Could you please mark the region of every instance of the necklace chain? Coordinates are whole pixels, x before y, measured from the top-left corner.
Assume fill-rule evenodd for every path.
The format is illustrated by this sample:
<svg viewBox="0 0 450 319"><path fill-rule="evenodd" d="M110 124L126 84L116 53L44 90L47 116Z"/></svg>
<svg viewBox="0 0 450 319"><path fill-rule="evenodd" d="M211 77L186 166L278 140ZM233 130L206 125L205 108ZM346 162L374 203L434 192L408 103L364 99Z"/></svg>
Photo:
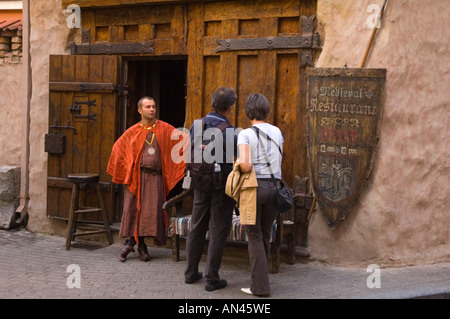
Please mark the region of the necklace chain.
<svg viewBox="0 0 450 319"><path fill-rule="evenodd" d="M156 119L156 122L151 126L145 126L141 123L143 122L140 122L140 125L143 129L150 130L154 128L158 122Z"/></svg>
<svg viewBox="0 0 450 319"><path fill-rule="evenodd" d="M151 142L148 142L148 141L146 137L145 141L149 146L152 146L154 139L155 135L153 132L152 135Z"/></svg>

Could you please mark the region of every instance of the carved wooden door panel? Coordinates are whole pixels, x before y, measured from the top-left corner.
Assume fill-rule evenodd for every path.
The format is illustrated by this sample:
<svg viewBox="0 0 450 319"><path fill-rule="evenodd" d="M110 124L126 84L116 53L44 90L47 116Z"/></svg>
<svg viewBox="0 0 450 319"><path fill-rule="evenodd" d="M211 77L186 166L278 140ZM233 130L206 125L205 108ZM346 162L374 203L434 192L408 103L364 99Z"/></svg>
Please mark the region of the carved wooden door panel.
<svg viewBox="0 0 450 319"><path fill-rule="evenodd" d="M244 112L245 101L251 93L262 93L268 98L271 105L271 113L268 122L280 127L285 140L284 146L285 152L282 165L283 175L289 185L293 185L295 175L308 176L306 144L306 79L305 66L312 66L313 31L316 6L315 0L306 2L293 0L275 1L257 1L252 0L203 3L189 5L189 30L196 30L188 34L188 94L186 116L186 122L189 126L194 119L205 115L210 109L211 95L218 86L229 86L237 89L238 101L231 117L233 126L244 128L250 127L250 123Z"/></svg>
<svg viewBox="0 0 450 319"><path fill-rule="evenodd" d="M117 138L118 130L118 101L117 86L119 78L118 72L120 60L119 56L51 55L49 62L49 132L46 136L46 151L48 152L47 215L51 217L66 219L68 215L71 196L71 184L66 181L67 175L73 173L96 173L100 175L100 182L103 199L110 222L117 221L115 205L115 188L111 180L111 176L105 172L113 144ZM86 206L97 206L95 194L88 191L86 196L81 199ZM87 216L80 218L86 220L101 221L95 217Z"/></svg>

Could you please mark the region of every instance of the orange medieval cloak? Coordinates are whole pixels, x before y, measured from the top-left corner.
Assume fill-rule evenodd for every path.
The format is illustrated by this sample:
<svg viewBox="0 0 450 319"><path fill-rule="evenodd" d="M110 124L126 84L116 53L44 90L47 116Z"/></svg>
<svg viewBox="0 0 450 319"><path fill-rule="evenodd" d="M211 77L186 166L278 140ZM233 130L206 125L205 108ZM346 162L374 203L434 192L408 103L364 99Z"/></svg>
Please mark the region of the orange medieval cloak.
<svg viewBox="0 0 450 319"><path fill-rule="evenodd" d="M140 190L141 186L140 179L140 164L145 140L149 131L137 123L125 131L124 133L114 144L108 164L107 171L112 177L113 183L120 184L125 184L131 192L137 199L137 219L135 233L136 241L138 242L137 234L140 212ZM162 173L164 189L164 202L170 190L183 178L186 164L184 160L177 163L181 157L178 158L176 163L172 158L172 151L177 143L188 141L187 135L176 129L171 125L158 119L157 125L151 130L155 135L161 151ZM168 225L168 218L166 210L165 212L165 220L166 228Z"/></svg>

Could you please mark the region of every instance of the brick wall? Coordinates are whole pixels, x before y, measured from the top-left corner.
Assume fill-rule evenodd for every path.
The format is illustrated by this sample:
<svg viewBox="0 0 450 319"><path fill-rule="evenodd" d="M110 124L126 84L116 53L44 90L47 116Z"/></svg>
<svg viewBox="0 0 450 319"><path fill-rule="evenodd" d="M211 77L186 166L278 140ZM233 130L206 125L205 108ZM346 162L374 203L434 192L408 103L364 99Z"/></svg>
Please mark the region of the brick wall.
<svg viewBox="0 0 450 319"><path fill-rule="evenodd" d="M0 19L0 64L9 63L20 63L22 59L22 20L7 20L1 21Z"/></svg>

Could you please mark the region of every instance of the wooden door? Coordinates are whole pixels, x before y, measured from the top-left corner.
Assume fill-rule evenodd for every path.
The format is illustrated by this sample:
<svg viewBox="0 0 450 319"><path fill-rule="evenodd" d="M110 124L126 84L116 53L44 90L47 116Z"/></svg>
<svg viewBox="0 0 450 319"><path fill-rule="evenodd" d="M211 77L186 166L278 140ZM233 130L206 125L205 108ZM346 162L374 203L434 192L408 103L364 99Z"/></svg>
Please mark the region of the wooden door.
<svg viewBox="0 0 450 319"><path fill-rule="evenodd" d="M110 222L118 221L117 211L115 207L115 188L110 175L106 173L107 166L112 147L118 135L118 86L120 57L116 56L51 55L49 63L49 133L46 137L46 151L48 152L47 215L51 217L67 219L69 210L71 195L71 184L66 181L67 174L83 172L99 173L103 199ZM81 199L86 206L97 206L95 193L88 191L86 196ZM100 222L100 218L84 216L82 219ZM63 144L65 139L65 145L61 146L55 140Z"/></svg>
<svg viewBox="0 0 450 319"><path fill-rule="evenodd" d="M303 26L306 17L314 16L316 9L316 1L280 0L259 1L255 0L190 4L189 9L189 30L196 30L189 32L187 50L189 59L188 64L188 80L186 121L187 127L197 118L206 115L210 110L211 95L218 86L229 86L236 89L238 96L238 101L231 117L233 126L244 128L250 127L250 123L244 112L245 101L251 93L262 93L269 99L271 106L271 113L268 121L281 129L284 137L284 154L282 166L283 176L290 186L293 186L295 175L308 176L306 144L306 69L302 68L302 43L297 47L291 46L290 40L302 38L306 30Z"/></svg>

